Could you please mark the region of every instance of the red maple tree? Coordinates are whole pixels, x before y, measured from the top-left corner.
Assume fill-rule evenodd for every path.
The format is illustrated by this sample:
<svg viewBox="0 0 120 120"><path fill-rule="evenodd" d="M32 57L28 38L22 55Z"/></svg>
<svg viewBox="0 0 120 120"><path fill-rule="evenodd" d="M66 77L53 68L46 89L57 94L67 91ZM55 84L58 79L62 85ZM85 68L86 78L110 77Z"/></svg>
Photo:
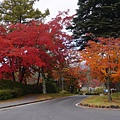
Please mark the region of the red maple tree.
<svg viewBox="0 0 120 120"><path fill-rule="evenodd" d="M65 56L64 55L66 51L66 48L64 44L66 40L70 40L71 36L62 31L64 27L69 25L71 20L72 16L69 17L67 12L60 12L56 17L49 22L48 23L44 23L40 21L30 21L29 23L25 24L18 23L16 24L9 24L6 28L8 29L6 29L2 26L0 27L1 35L0 33L1 39L0 52L1 56L0 60L1 64L1 69L0 76L4 78L5 74L9 73L9 77L12 77L15 82L16 79L14 74L18 73L18 77L17 77L20 82L25 82L26 84L25 76L29 70L29 74L35 74L36 72L40 72L44 73L52 68L56 62L57 64L58 60L60 63L65 60ZM45 75L42 74L44 77Z"/></svg>

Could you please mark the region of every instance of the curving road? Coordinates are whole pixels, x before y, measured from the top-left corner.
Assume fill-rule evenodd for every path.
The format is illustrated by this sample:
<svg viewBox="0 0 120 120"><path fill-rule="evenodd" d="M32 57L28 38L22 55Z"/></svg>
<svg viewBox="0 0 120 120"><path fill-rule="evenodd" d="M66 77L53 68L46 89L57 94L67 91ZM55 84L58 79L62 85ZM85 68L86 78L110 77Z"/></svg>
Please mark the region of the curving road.
<svg viewBox="0 0 120 120"><path fill-rule="evenodd" d="M120 110L116 110L96 109L84 108L75 106L75 104L79 102L85 98L86 98L86 96L82 96L78 95L76 96L68 97L59 99L42 102L36 103L33 104L16 107L11 108L7 109L4 109L0 110L0 120L120 120Z"/></svg>

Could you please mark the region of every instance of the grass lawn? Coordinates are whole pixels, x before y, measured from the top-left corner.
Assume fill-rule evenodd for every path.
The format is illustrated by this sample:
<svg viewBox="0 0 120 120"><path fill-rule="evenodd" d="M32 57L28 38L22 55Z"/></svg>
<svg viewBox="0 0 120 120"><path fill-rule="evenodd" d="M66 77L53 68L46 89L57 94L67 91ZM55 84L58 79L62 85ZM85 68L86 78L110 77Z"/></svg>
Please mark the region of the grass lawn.
<svg viewBox="0 0 120 120"><path fill-rule="evenodd" d="M115 108L120 108L120 93L112 93L112 101L108 101L108 96L106 95L101 96L99 95L91 96L81 102L81 105L86 106L95 107L112 108L112 107Z"/></svg>
<svg viewBox="0 0 120 120"><path fill-rule="evenodd" d="M55 94L44 94L46 95L42 94L38 97L38 100L44 100L49 99L60 98L70 96L74 95L72 94L68 94L56 93L57 94L53 93Z"/></svg>

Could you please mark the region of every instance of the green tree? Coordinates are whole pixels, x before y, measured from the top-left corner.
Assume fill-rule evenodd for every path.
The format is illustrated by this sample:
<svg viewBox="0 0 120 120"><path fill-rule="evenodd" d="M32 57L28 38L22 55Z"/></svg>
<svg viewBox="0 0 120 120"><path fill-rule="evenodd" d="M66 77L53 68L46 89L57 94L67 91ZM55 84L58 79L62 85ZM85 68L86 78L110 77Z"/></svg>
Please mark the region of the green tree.
<svg viewBox="0 0 120 120"><path fill-rule="evenodd" d="M78 0L78 9L76 10L76 14L74 18L73 19L73 25L70 27L68 28L73 30L73 35L75 38L79 38L82 35L90 32L97 36L116 36L120 36L120 28L119 30L120 22L120 0Z"/></svg>
<svg viewBox="0 0 120 120"><path fill-rule="evenodd" d="M48 14L49 16L49 11L50 10L46 9L45 13L40 13L42 12L37 9L34 9L33 6L36 1L40 1L38 0L4 0L4 1L0 3L0 20L4 22L9 22L16 23L21 22L19 23L26 22L27 22L27 19L32 19L35 18L33 19L45 18Z"/></svg>

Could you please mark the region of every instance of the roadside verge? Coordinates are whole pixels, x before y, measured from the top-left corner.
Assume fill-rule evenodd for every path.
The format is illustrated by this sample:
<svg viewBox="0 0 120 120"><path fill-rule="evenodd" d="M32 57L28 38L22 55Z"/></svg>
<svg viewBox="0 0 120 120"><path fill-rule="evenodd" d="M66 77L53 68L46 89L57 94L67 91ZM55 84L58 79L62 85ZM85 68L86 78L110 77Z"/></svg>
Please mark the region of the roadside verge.
<svg viewBox="0 0 120 120"><path fill-rule="evenodd" d="M114 96L112 101L108 101L108 99L106 95L105 96L101 96L97 95L98 96L94 95L96 96L90 96L79 103L75 105L78 106L90 108L95 108L110 109L119 109L120 111L120 100L119 96L115 97Z"/></svg>

